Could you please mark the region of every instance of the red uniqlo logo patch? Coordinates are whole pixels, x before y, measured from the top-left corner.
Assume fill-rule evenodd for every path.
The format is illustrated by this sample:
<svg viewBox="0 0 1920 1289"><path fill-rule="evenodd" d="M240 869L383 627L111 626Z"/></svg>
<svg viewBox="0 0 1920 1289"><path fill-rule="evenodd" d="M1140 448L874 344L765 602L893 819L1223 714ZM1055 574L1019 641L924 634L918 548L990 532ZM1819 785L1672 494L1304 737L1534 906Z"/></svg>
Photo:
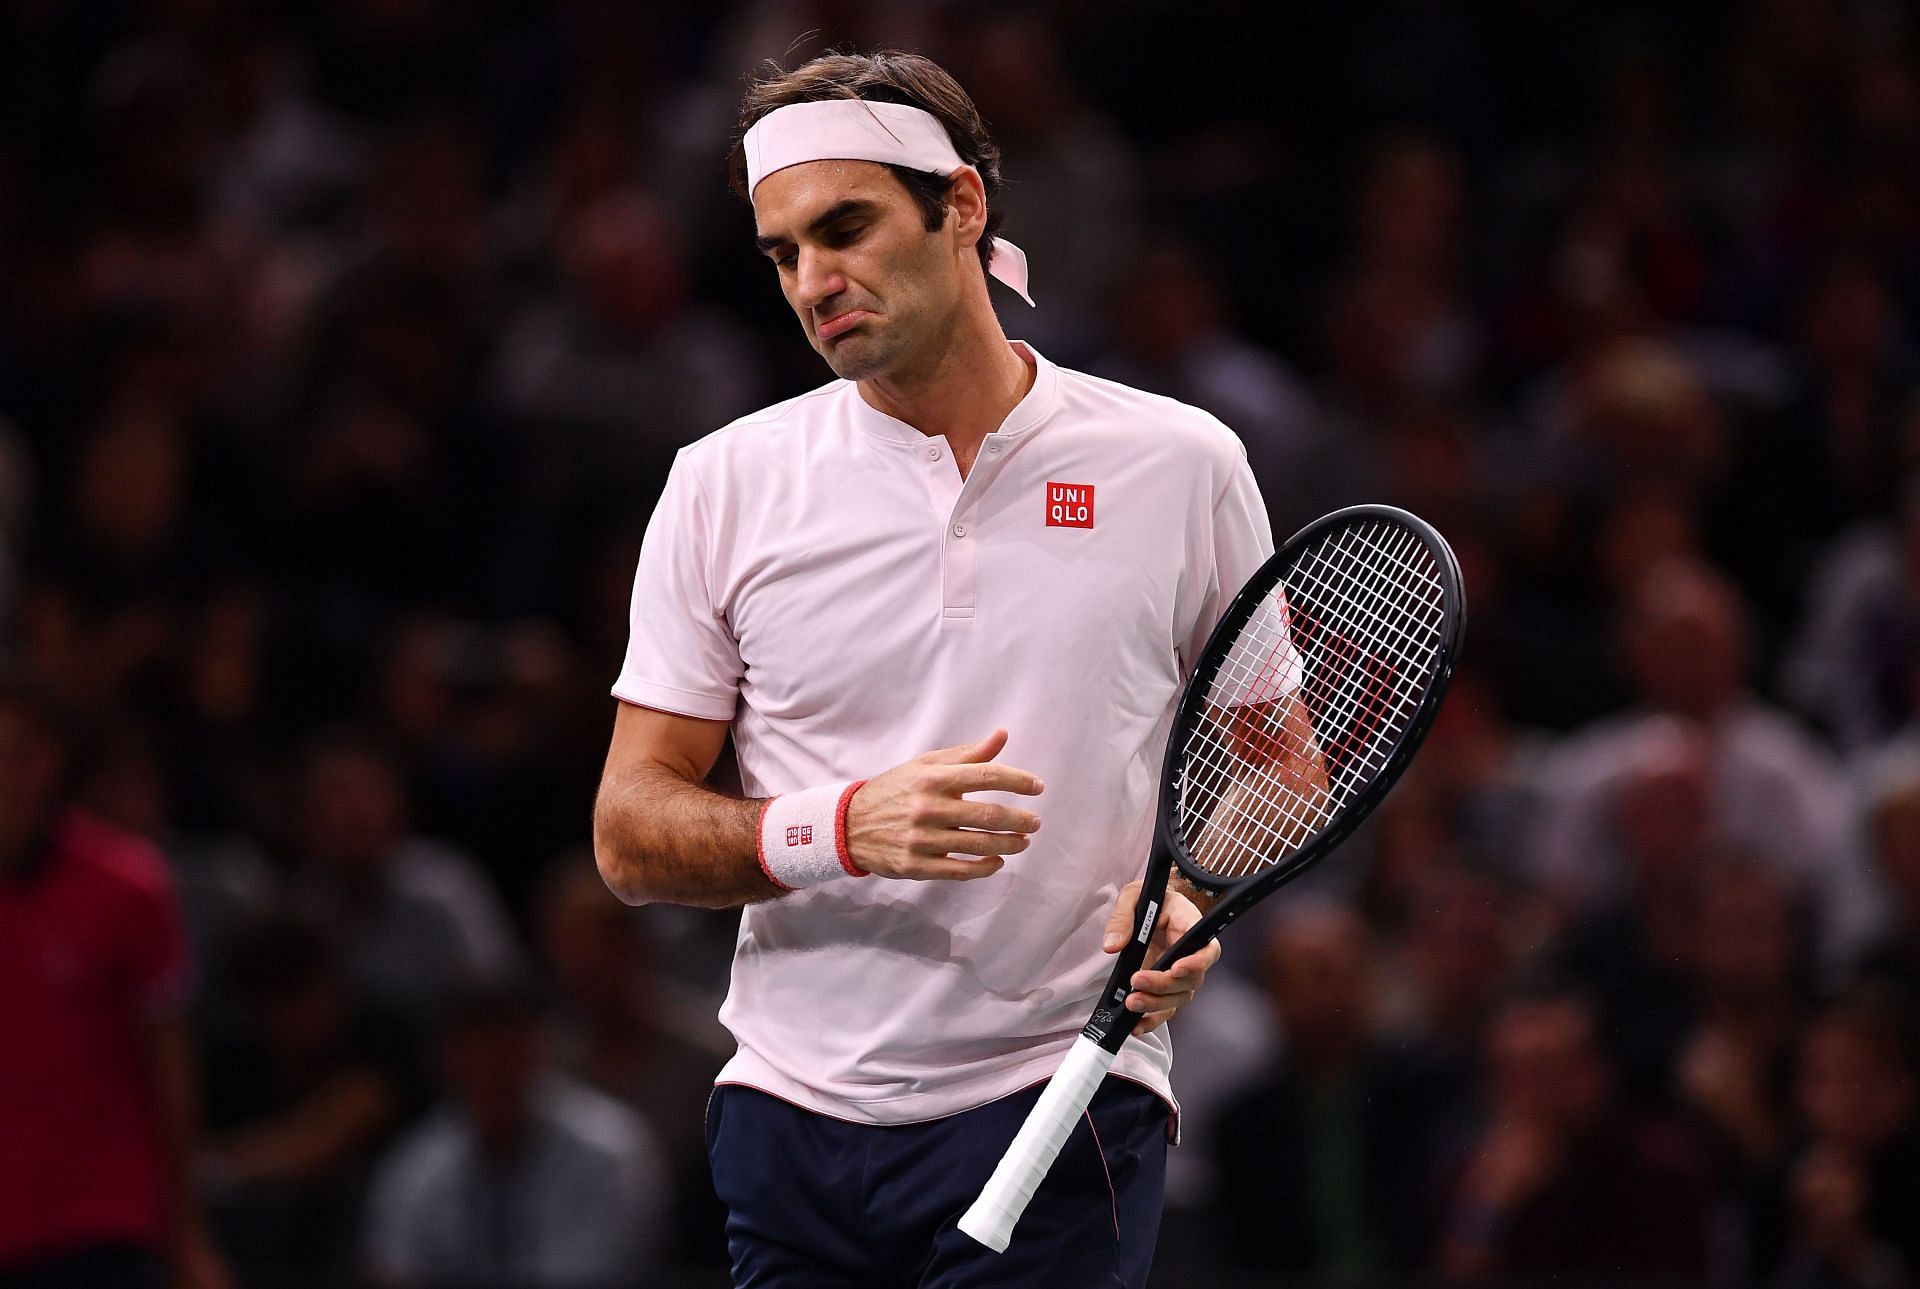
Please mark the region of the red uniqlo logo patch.
<svg viewBox="0 0 1920 1289"><path fill-rule="evenodd" d="M789 826L786 830L786 845L790 847L811 845L813 829L811 825Z"/></svg>
<svg viewBox="0 0 1920 1289"><path fill-rule="evenodd" d="M1048 482L1046 486L1046 525L1083 528L1092 528L1094 524L1094 486L1086 484Z"/></svg>

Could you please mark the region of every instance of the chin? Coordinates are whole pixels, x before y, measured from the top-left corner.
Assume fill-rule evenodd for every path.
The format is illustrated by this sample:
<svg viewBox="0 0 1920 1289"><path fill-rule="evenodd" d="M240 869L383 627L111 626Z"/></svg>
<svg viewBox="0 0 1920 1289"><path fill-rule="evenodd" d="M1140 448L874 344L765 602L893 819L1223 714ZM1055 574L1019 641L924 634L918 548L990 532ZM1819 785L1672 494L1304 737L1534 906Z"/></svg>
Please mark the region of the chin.
<svg viewBox="0 0 1920 1289"><path fill-rule="evenodd" d="M868 337L850 336L847 340L823 350L822 356L836 375L843 379L854 381L865 380L884 373L890 366L887 355L871 343Z"/></svg>

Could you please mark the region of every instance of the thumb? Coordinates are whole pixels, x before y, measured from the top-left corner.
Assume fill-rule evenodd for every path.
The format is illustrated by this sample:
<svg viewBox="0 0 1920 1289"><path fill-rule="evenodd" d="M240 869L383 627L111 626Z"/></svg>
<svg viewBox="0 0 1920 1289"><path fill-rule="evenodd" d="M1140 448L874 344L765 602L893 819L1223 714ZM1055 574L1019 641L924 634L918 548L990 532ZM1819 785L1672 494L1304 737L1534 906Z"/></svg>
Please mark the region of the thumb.
<svg viewBox="0 0 1920 1289"><path fill-rule="evenodd" d="M1135 880L1122 889L1104 931L1102 943L1103 951L1109 953L1118 952L1125 944L1132 929L1140 883Z"/></svg>
<svg viewBox="0 0 1920 1289"><path fill-rule="evenodd" d="M995 729L992 733L977 742L941 749L925 754L922 761L939 764L957 764L990 762L1004 747L1008 739L1008 732L1004 729Z"/></svg>

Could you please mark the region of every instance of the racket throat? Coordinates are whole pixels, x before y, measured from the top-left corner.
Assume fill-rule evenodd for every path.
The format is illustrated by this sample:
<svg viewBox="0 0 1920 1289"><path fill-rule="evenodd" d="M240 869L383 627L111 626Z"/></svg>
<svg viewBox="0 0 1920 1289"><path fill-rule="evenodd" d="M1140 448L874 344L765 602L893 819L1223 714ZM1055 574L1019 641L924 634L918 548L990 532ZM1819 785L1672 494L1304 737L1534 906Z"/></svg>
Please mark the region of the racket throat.
<svg viewBox="0 0 1920 1289"><path fill-rule="evenodd" d="M1132 978L1142 967L1162 905L1161 898L1147 900L1138 918L1131 937L1121 951L1090 1020L1081 1032L1083 1037L1093 1042L1109 1053L1117 1053L1143 1017L1126 1007L1126 1000L1132 992Z"/></svg>

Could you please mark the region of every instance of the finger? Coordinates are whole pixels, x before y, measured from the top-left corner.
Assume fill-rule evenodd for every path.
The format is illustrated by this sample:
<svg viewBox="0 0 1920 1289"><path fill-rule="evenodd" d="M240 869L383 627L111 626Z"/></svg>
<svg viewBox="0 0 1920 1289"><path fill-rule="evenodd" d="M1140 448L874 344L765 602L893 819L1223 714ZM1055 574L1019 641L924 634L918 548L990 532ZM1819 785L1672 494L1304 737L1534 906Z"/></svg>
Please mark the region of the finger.
<svg viewBox="0 0 1920 1289"><path fill-rule="evenodd" d="M929 809L928 822L951 828L965 828L999 832L1034 833L1041 827L1041 817L1032 811L994 803L957 799Z"/></svg>
<svg viewBox="0 0 1920 1289"><path fill-rule="evenodd" d="M1221 955L1220 943L1216 937L1199 948L1168 965L1169 970L1185 968L1203 972L1217 962ZM1156 935L1152 948L1155 959L1162 957L1173 947L1178 937L1170 935Z"/></svg>
<svg viewBox="0 0 1920 1289"><path fill-rule="evenodd" d="M1009 735L1005 729L995 729L991 734L976 742L935 750L924 754L918 759L928 764L957 764L989 761L1003 749Z"/></svg>
<svg viewBox="0 0 1920 1289"><path fill-rule="evenodd" d="M1189 930L1200 921L1202 915L1196 906L1182 894L1170 893L1161 921L1161 930L1168 935L1170 943Z"/></svg>
<svg viewBox="0 0 1920 1289"><path fill-rule="evenodd" d="M1164 1013L1170 1015L1180 1007L1194 1000L1193 992L1161 994L1137 990L1129 994L1126 1004L1128 1010L1147 1015Z"/></svg>
<svg viewBox="0 0 1920 1289"><path fill-rule="evenodd" d="M1175 968L1164 971L1143 970L1135 973L1129 981L1130 988L1141 992L1157 994L1170 994L1193 991L1202 983L1205 973L1205 968L1191 968L1182 972L1177 963Z"/></svg>
<svg viewBox="0 0 1920 1289"><path fill-rule="evenodd" d="M1149 1013L1141 1020L1133 1032L1137 1034L1143 1034L1150 1033L1168 1022L1175 1015L1172 1010Z"/></svg>
<svg viewBox="0 0 1920 1289"><path fill-rule="evenodd" d="M1000 871L1006 861L995 856L976 860L938 859L916 859L904 866L897 876L909 880L971 881L990 876Z"/></svg>
<svg viewBox="0 0 1920 1289"><path fill-rule="evenodd" d="M1214 940L1202 949L1179 959L1164 970L1144 970L1137 972L1130 983L1136 988L1159 989L1196 987L1211 966L1218 961L1220 954L1218 941Z"/></svg>
<svg viewBox="0 0 1920 1289"><path fill-rule="evenodd" d="M1127 884L1120 892L1103 934L1103 951L1110 953L1117 952L1126 942L1133 930L1136 900L1142 883L1137 880Z"/></svg>
<svg viewBox="0 0 1920 1289"><path fill-rule="evenodd" d="M954 796L969 792L1004 791L1024 795L1040 795L1044 789L1043 781L1030 771L997 763L953 765L941 774L943 789Z"/></svg>
<svg viewBox="0 0 1920 1289"><path fill-rule="evenodd" d="M996 856L1020 853L1032 843L1024 834L952 829L929 831L911 844L912 854L925 857L939 857L953 854L987 856Z"/></svg>

